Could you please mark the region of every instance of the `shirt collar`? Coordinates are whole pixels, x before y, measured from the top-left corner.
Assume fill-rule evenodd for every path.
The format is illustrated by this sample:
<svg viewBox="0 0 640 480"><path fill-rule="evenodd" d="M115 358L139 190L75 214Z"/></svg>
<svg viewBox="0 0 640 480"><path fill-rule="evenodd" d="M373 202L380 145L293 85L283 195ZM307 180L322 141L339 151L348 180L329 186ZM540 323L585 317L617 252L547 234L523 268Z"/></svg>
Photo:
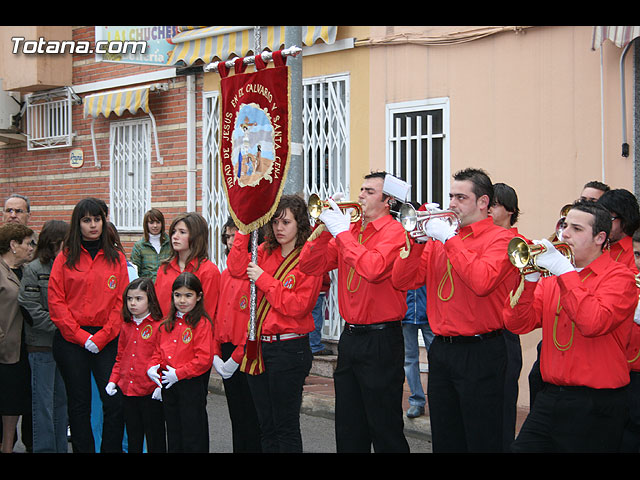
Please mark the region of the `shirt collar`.
<svg viewBox="0 0 640 480"><path fill-rule="evenodd" d="M469 225L462 227L459 234L466 235L473 232L474 236L478 235L493 227L494 225L492 217L489 216L484 219L475 222Z"/></svg>

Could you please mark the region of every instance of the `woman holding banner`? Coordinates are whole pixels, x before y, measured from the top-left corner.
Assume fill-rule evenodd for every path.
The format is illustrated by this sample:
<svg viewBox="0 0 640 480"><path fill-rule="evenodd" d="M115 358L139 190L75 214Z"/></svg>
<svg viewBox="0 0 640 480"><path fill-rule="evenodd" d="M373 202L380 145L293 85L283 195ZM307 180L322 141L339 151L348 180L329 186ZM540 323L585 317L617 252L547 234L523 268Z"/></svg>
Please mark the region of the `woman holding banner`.
<svg viewBox="0 0 640 480"><path fill-rule="evenodd" d="M302 441L299 418L304 381L310 370L312 358L307 334L314 329L312 311L322 285L322 277L303 274L298 267L299 253L311 231L305 202L298 196L288 195L282 197L273 216L266 226L265 241L257 249L257 263L251 262L251 256L247 249L251 236L237 232L227 263L230 274L235 277L248 278L256 283L257 293L256 325L258 345L256 358L250 358L246 355L239 364L231 359L221 366L222 371L232 372L239 368L249 374L248 381L258 415L261 430L262 452L302 452Z"/></svg>

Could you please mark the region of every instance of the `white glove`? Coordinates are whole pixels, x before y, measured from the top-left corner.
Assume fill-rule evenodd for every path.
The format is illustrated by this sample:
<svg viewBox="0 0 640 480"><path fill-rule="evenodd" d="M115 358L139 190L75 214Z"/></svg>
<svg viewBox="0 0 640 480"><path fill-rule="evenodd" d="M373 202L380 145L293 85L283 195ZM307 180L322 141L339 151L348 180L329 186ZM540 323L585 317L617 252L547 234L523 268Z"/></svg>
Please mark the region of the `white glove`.
<svg viewBox="0 0 640 480"><path fill-rule="evenodd" d="M223 379L227 379L231 377L235 372L240 365L231 358L229 358L225 363L220 357L216 355L214 359L213 365L218 373Z"/></svg>
<svg viewBox="0 0 640 480"><path fill-rule="evenodd" d="M113 382L109 382L106 386L105 388L106 392L109 396L114 396L117 391L117 387L115 383Z"/></svg>
<svg viewBox="0 0 640 480"><path fill-rule="evenodd" d="M162 389L159 387L157 387L152 394L152 399L155 400L162 401Z"/></svg>
<svg viewBox="0 0 640 480"><path fill-rule="evenodd" d="M328 201L332 209L327 209L322 212L319 217L319 220L323 222L330 233L335 237L341 233L349 230L350 226L350 213L342 213L336 203L331 198Z"/></svg>
<svg viewBox="0 0 640 480"><path fill-rule="evenodd" d="M157 384L160 388L162 387L159 374L158 375L159 364L158 364L151 367L147 370L147 374L152 381Z"/></svg>
<svg viewBox="0 0 640 480"><path fill-rule="evenodd" d="M338 201L340 201L344 199L344 193L340 192L335 192L330 198L337 202Z"/></svg>
<svg viewBox="0 0 640 480"><path fill-rule="evenodd" d="M84 348L92 353L96 354L100 352L97 346L91 339L93 337L89 337L85 343Z"/></svg>
<svg viewBox="0 0 640 480"><path fill-rule="evenodd" d="M541 276L540 272L533 272L526 275L525 276L525 281L532 282L538 282Z"/></svg>
<svg viewBox="0 0 640 480"><path fill-rule="evenodd" d="M436 217L428 221L426 225L426 232L428 236L435 239L440 241L444 244L448 239L456 235L456 226L451 224L445 219Z"/></svg>
<svg viewBox="0 0 640 480"><path fill-rule="evenodd" d="M178 381L175 368L171 367L172 366L167 365L167 370L163 371L162 380L162 384L165 385L165 388L169 388L175 383Z"/></svg>
<svg viewBox="0 0 640 480"><path fill-rule="evenodd" d="M546 239L542 239L539 243L545 246L547 250L537 256L536 261L537 265L547 270L554 275L558 276L571 271L575 270L569 259L568 259L554 247L550 241Z"/></svg>

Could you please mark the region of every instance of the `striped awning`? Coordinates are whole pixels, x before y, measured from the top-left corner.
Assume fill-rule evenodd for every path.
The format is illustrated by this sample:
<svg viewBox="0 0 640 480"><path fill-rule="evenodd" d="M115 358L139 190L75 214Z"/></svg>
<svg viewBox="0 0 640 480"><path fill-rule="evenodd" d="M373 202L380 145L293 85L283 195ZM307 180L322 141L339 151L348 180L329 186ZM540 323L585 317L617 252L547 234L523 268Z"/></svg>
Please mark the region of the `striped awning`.
<svg viewBox="0 0 640 480"><path fill-rule="evenodd" d="M114 91L110 91L86 96L83 101L84 105L84 117L91 116L95 118L101 114L107 118L112 112L120 116L126 111L135 114L138 110L142 110L148 114L150 113L149 106L149 94L150 86L139 87Z"/></svg>
<svg viewBox="0 0 640 480"><path fill-rule="evenodd" d="M235 56L240 57L246 56L249 52L253 53L254 43L254 27L250 26L231 27L227 26L209 26L205 27L179 27L180 33L171 38L171 42L176 47L170 52L167 64L173 65L180 64L186 66L191 66L199 60L206 64L216 60L225 61ZM318 39L328 44L334 44L338 26L302 26L302 41L304 46L312 46ZM260 28L262 48L275 51L285 47L285 26L268 26Z"/></svg>
<svg viewBox="0 0 640 480"><path fill-rule="evenodd" d="M592 49L596 50L601 47L602 43L607 39L614 43L618 47L623 48L636 38L640 36L640 26L594 26L592 44Z"/></svg>

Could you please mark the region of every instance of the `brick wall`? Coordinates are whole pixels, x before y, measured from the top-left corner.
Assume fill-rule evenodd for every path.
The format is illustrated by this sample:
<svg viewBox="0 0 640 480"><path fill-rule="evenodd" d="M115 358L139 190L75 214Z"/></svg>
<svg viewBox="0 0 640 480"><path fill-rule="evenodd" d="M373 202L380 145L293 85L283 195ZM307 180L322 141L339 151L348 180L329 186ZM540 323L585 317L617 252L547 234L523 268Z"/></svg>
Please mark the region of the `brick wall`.
<svg viewBox="0 0 640 480"><path fill-rule="evenodd" d="M71 147L32 151L28 151L25 144L0 146L0 197L3 201L11 193L20 193L29 197L32 205L31 225L37 232L45 221L52 219L69 220L74 205L85 196L97 196L109 203L109 126L112 121L147 117L144 111L132 116L128 111L120 117L112 113L109 118L99 117L94 122L95 141L101 167L95 167L91 135L91 118L83 119L83 105L74 105L73 110L73 130L76 136ZM155 144L152 138L151 175L151 205L164 211L168 226L175 215L185 211L187 198L186 185L187 122L186 117L186 77L180 76L163 82L169 85L168 91L150 93L150 108L156 120L160 152L163 159L162 165L157 162ZM75 55L73 63L73 85L79 85L154 71L160 67L102 62L95 62L94 55ZM202 152L201 140L202 90L203 83L201 75L196 81L196 156L198 168L196 191L196 202L200 201L201 191L199 176ZM94 41L94 26L73 28L74 40ZM70 166L70 150L81 148L84 153L84 165L77 169ZM122 239L129 256L131 245L141 237L141 233L123 234Z"/></svg>

